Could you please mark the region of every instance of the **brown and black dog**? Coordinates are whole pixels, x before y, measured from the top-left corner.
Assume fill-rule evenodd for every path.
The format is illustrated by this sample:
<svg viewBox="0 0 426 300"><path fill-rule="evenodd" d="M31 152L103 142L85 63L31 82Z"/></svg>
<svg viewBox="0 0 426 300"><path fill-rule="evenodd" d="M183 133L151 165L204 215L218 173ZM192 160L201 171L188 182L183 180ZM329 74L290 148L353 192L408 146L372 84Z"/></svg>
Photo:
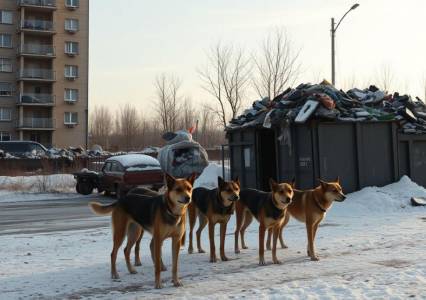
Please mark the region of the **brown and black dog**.
<svg viewBox="0 0 426 300"><path fill-rule="evenodd" d="M155 288L161 288L162 286L160 277L161 273L161 247L164 240L170 237L172 238L172 279L175 286L181 286L178 276L178 258L182 236L184 235L185 229L185 215L192 196L192 186L195 179L194 175L186 179L177 179L166 173L167 192L164 195L152 196L141 195L130 193L120 200L112 204L104 206L95 202L90 203L92 210L98 214L107 214L112 213L113 241L113 249L111 255L111 272L112 278L119 278L116 268L116 259L118 250L122 243L127 233L128 235L128 245L130 249L140 236L136 234L129 235L128 228L129 224L136 223L145 230L151 233L153 237L152 250L155 263ZM128 268L131 267L129 256L126 256L126 261Z"/></svg>
<svg viewBox="0 0 426 300"><path fill-rule="evenodd" d="M140 266L142 265L140 257L140 244L143 237L144 232L142 227L137 223L133 222L129 224L128 230L127 237L139 236L135 244L135 259L134 266ZM137 187L130 190L127 194L132 194L150 196L156 196L161 195L161 193L147 188L141 187ZM133 246L132 242L133 238L128 238L126 246L124 250L125 258L130 257L131 249ZM126 263L129 271L132 275L137 273L135 269L131 267L130 263L130 259L126 259ZM153 247L153 238L150 245L151 252L151 256L153 260L153 263L155 263L154 258L152 251ZM166 271L166 268L162 262L162 271Z"/></svg>
<svg viewBox="0 0 426 300"><path fill-rule="evenodd" d="M334 201L343 202L346 197L343 193L339 178L332 182L327 182L320 180L320 185L314 189L302 191L300 190L294 190L294 195L292 203L288 207L285 219L281 226L279 234L281 246L283 248L287 248L282 237L282 231L288 222L291 216L298 220L298 221L306 223L308 244L307 247L307 255L314 261L318 261L319 259L315 251L314 241L319 224L324 218L328 209L330 209ZM267 249L270 249L271 245L271 238L272 232L268 230Z"/></svg>
<svg viewBox="0 0 426 300"><path fill-rule="evenodd" d="M240 200L236 205L236 219L235 242L235 253L240 253L238 242L239 234L241 234L242 245L243 249L247 248L244 241L244 233L246 229L250 224L253 216L259 221L259 265L265 265L264 252L264 239L266 230L272 229L273 233L273 242L272 259L274 264L280 263L276 256L276 247L279 230L286 214L287 206L291 203L293 196L293 189L294 183L278 183L270 179L271 192L265 192L253 189L245 189L240 192Z"/></svg>
<svg viewBox="0 0 426 300"><path fill-rule="evenodd" d="M199 223L199 227L196 232L198 253L205 253L201 246L201 235L202 231L208 222L209 228L210 254L210 262L217 262L214 235L215 224L220 223L220 256L222 261L227 261L228 259L225 254L224 248L225 246L225 239L227 224L235 209L235 202L239 200L240 187L240 183L238 178L232 181L225 181L222 177L218 177L218 188L210 190L205 188L200 187L193 190L192 201L188 209L190 229L189 236L189 243L188 252L193 254L193 230L198 214Z"/></svg>

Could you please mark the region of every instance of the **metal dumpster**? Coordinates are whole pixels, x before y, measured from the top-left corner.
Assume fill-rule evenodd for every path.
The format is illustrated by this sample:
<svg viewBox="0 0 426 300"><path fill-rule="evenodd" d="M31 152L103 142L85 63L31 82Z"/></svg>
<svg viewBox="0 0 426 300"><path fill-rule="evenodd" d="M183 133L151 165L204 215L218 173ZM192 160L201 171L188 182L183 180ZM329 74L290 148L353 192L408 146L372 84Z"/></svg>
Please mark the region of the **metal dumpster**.
<svg viewBox="0 0 426 300"><path fill-rule="evenodd" d="M420 185L426 186L426 135L405 135L398 133L396 123L391 121L387 122L319 122L314 120L301 125L294 124L288 129L291 136L284 141L279 139L285 129L277 127L272 129L258 128L241 128L228 131L227 136L229 144L232 176L240 176L243 187L251 187L269 191L268 181L270 177L283 181L290 180L295 177L298 188L305 189L315 187L318 183L318 179L331 180L339 176L345 191L350 192L372 185L382 186L398 180L402 175L407 175Z"/></svg>

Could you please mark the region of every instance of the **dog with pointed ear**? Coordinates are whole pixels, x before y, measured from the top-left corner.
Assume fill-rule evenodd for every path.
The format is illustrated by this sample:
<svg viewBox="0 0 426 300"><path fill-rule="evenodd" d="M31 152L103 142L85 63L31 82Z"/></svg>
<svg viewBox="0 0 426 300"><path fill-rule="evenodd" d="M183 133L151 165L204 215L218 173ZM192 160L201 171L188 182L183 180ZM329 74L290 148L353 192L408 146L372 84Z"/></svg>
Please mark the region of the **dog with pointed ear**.
<svg viewBox="0 0 426 300"><path fill-rule="evenodd" d="M265 265L264 250L264 243L265 231L271 229L274 233L274 245L272 251L272 257L273 263L278 264L280 263L276 255L276 243L278 235L279 226L283 221L285 217L287 208L292 201L294 194L293 187L294 183L279 183L274 179L270 177L269 182L271 192L266 192L254 189L243 189L240 194L240 200L236 205L236 225L234 235L235 239L234 252L239 254L239 236L241 236L242 248L246 249L244 238L245 231L254 218L259 222L259 265Z"/></svg>
<svg viewBox="0 0 426 300"><path fill-rule="evenodd" d="M112 222L113 234L113 249L111 255L111 275L113 279L120 278L116 269L116 264L117 252L127 234L128 240L125 252L126 263L130 273L134 274L136 272L130 263L130 250L137 241L141 233L139 227L152 234L152 240L150 245L152 257L154 262L155 278L155 288L162 288L161 276L161 272L164 268L161 257L161 250L164 239L172 238L172 281L175 286L182 286L178 276L178 257L181 244L185 231L185 223L186 212L191 200L195 178L195 173L187 178L176 178L165 172L165 182L167 189L165 194L139 195L135 193L129 193L125 198L110 205L104 205L92 202L90 205L93 211L98 214L113 214ZM132 232L128 228L131 223L137 223L137 231Z"/></svg>
<svg viewBox="0 0 426 300"><path fill-rule="evenodd" d="M238 174L234 179L233 181L237 184L238 184L239 187L241 187L241 183L240 182Z"/></svg>
<svg viewBox="0 0 426 300"><path fill-rule="evenodd" d="M290 183L290 184L294 190L296 187L296 179L297 178L293 177Z"/></svg>
<svg viewBox="0 0 426 300"><path fill-rule="evenodd" d="M301 222L305 222L308 236L308 246L307 252L309 257L314 261L319 260L315 250L314 242L317 230L321 222L325 217L327 212L335 201L340 202L344 201L346 197L343 192L339 176L333 181L325 181L318 178L319 184L314 190L296 190L294 196L292 203L288 206L287 213L279 233L281 246L286 249L286 246L282 237L283 229L289 221L290 216ZM268 232L267 248L271 248L271 232Z"/></svg>
<svg viewBox="0 0 426 300"><path fill-rule="evenodd" d="M269 181L270 189L273 191L277 188L278 184L273 178L270 178Z"/></svg>
<svg viewBox="0 0 426 300"><path fill-rule="evenodd" d="M192 254L194 250L193 247L193 230L197 217L198 219L199 227L196 233L198 252L203 253L204 251L201 246L201 234L204 227L208 224L209 231L210 253L210 262L214 263L217 261L215 241L214 238L215 225L220 223L220 257L223 262L229 260L225 254L225 239L227 224L231 216L234 212L236 203L239 199L240 185L238 177L234 180L226 180L220 176L217 177L217 188L213 189L209 189L202 187L195 188L193 192L193 200L189 208L189 223L190 227L189 234L189 242L188 253Z"/></svg>

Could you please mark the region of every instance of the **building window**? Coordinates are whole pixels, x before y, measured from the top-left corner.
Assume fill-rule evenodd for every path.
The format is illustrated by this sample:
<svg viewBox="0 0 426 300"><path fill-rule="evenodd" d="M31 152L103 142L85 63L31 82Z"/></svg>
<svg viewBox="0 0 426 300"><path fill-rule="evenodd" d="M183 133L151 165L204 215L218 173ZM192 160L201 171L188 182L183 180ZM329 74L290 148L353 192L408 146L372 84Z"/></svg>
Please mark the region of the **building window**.
<svg viewBox="0 0 426 300"><path fill-rule="evenodd" d="M70 79L74 79L78 77L78 66L74 65L66 65L65 68L65 78Z"/></svg>
<svg viewBox="0 0 426 300"><path fill-rule="evenodd" d="M0 121L11 121L12 119L12 109L10 108L0 107Z"/></svg>
<svg viewBox="0 0 426 300"><path fill-rule="evenodd" d="M12 48L12 35L10 34L0 34L0 48Z"/></svg>
<svg viewBox="0 0 426 300"><path fill-rule="evenodd" d="M74 32L79 30L79 20L77 19L66 19L65 22L65 30L68 31Z"/></svg>
<svg viewBox="0 0 426 300"><path fill-rule="evenodd" d="M64 115L64 124L67 125L74 125L78 123L78 113L76 112L65 112Z"/></svg>
<svg viewBox="0 0 426 300"><path fill-rule="evenodd" d="M0 132L0 141L10 141L11 139L11 134L8 132Z"/></svg>
<svg viewBox="0 0 426 300"><path fill-rule="evenodd" d="M75 8L79 7L79 0L66 0L65 2L65 6L71 8Z"/></svg>
<svg viewBox="0 0 426 300"><path fill-rule="evenodd" d="M69 41L65 42L65 53L68 54L73 55L77 55L79 52L79 46L78 42L67 42Z"/></svg>
<svg viewBox="0 0 426 300"><path fill-rule="evenodd" d="M7 82L0 82L0 96L12 96L12 84Z"/></svg>
<svg viewBox="0 0 426 300"><path fill-rule="evenodd" d="M78 89L65 89L65 91L64 100L68 102L74 102L78 101L78 95L79 97Z"/></svg>
<svg viewBox="0 0 426 300"><path fill-rule="evenodd" d="M12 63L11 59L7 58L0 57L0 72L12 72Z"/></svg>
<svg viewBox="0 0 426 300"><path fill-rule="evenodd" d="M13 15L12 11L2 10L0 10L0 23L3 24L13 24Z"/></svg>

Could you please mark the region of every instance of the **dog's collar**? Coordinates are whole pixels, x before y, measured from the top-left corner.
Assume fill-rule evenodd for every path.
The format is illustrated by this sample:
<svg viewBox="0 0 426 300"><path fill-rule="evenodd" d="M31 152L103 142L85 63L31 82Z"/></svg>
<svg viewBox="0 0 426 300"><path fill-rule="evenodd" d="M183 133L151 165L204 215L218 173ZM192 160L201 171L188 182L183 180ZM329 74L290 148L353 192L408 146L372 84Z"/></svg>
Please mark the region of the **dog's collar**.
<svg viewBox="0 0 426 300"><path fill-rule="evenodd" d="M328 211L322 207L318 201L314 198L314 202L319 209L324 213L325 213Z"/></svg>
<svg viewBox="0 0 426 300"><path fill-rule="evenodd" d="M277 205L276 201L273 196L273 194L271 191L270 195L270 199L272 204L275 208L279 210L284 210L278 206ZM286 206L285 210L287 208Z"/></svg>
<svg viewBox="0 0 426 300"><path fill-rule="evenodd" d="M183 216L181 215L177 215L172 212L169 206L167 197L164 198L166 207L166 212L171 216L175 218L179 218Z"/></svg>
<svg viewBox="0 0 426 300"><path fill-rule="evenodd" d="M230 204L232 205L227 206L223 205L222 199L221 197L219 187L217 190L217 195L216 200L217 198L217 203L220 209L227 209L231 207L232 207L233 203Z"/></svg>

